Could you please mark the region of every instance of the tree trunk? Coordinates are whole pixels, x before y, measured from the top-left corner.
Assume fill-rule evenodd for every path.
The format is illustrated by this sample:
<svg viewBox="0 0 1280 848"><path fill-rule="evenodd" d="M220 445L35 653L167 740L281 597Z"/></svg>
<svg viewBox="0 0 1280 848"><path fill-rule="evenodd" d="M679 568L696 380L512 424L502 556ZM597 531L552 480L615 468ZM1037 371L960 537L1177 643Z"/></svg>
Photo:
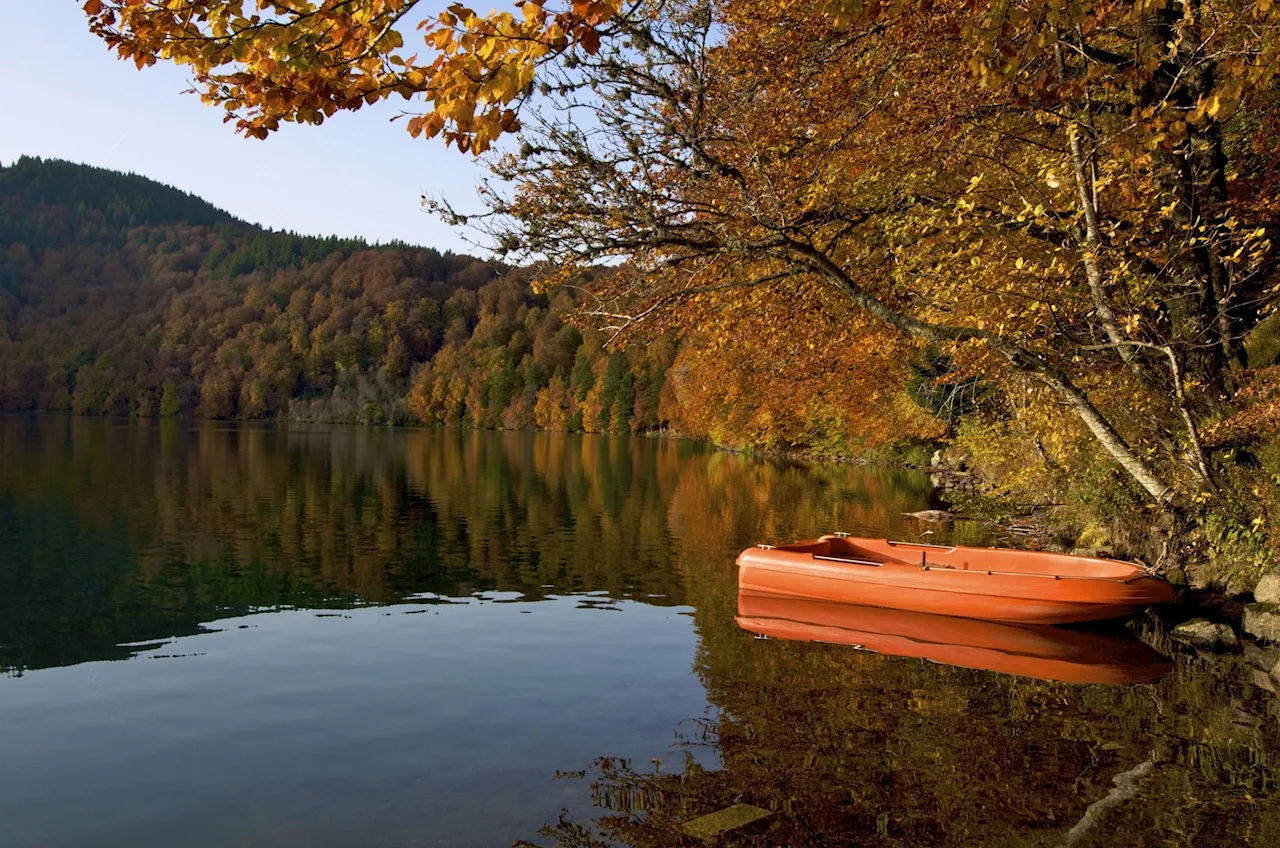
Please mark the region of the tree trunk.
<svg viewBox="0 0 1280 848"><path fill-rule="evenodd" d="M1201 126L1188 128L1186 140L1173 149L1160 148L1155 152L1156 180L1168 212L1164 219L1164 238L1176 293L1165 300L1171 326L1170 342L1179 348L1186 370L1216 395L1224 391L1226 370L1241 359L1234 351L1237 336L1229 309L1230 283L1216 253L1216 242L1186 244L1191 239L1217 230L1215 208L1225 197L1225 162L1221 133L1210 116L1205 116ZM1146 24L1147 37L1175 46L1143 91L1143 106L1158 107L1167 102L1189 111L1214 87L1214 68L1203 58L1198 0L1181 0L1151 14Z"/></svg>
<svg viewBox="0 0 1280 848"><path fill-rule="evenodd" d="M1048 386L1074 411L1102 446L1157 503L1165 505L1171 502L1174 491L1152 469L1137 456L1123 438L1092 403L1085 394L1076 387L1065 374L1042 360L1011 346L1007 349L996 348L1016 367ZM1023 358L1030 358L1032 362L1025 362Z"/></svg>
<svg viewBox="0 0 1280 848"><path fill-rule="evenodd" d="M1105 289L1099 254L1102 244L1101 233L1093 181L1089 174L1081 141L1082 127L1074 117L1075 109L1069 106L1065 108L1068 118L1066 129L1077 194L1084 220L1082 262L1095 313L1107 337L1123 361L1142 377L1136 349L1123 344L1124 339L1121 333ZM1061 42L1054 46L1059 82L1065 82L1067 72Z"/></svg>
<svg viewBox="0 0 1280 848"><path fill-rule="evenodd" d="M1075 386L1067 375L1038 356L994 334L974 329L931 324L904 314L864 290L835 262L809 244L793 244L793 255L838 285L854 303L896 329L909 335L940 341L983 341L1000 354L1017 370L1034 378L1054 391L1065 404L1073 410L1111 457L1160 505L1170 505L1174 491L1132 449L1083 392Z"/></svg>

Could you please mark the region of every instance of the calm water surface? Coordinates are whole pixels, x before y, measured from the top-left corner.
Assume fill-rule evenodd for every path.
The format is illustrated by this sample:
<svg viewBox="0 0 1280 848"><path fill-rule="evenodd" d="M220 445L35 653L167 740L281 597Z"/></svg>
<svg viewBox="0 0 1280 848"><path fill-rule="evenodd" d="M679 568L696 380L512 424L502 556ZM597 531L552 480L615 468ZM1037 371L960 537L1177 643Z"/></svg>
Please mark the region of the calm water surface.
<svg viewBox="0 0 1280 848"><path fill-rule="evenodd" d="M741 800L776 812L722 839L721 845L1280 845L1278 708L1247 665L1174 654L1156 628L1135 629L1175 660L1168 662L1120 628L1065 639L1128 641L1162 680L1142 685L1080 685L855 650L847 645L760 638L739 626L734 556L743 546L837 530L915 538L923 528L902 513L933 506L926 478L901 471L757 461L678 441L553 435L325 428L283 430L53 418L0 417L0 846L330 846L682 844L684 821ZM982 528L959 526L959 541L987 541Z"/></svg>

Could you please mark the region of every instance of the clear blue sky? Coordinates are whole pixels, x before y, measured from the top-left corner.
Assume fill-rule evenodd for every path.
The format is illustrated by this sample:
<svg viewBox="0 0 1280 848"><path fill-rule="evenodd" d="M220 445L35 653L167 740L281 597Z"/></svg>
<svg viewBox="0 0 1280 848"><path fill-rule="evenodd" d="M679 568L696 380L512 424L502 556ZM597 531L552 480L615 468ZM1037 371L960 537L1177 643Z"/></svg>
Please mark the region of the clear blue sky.
<svg viewBox="0 0 1280 848"><path fill-rule="evenodd" d="M222 122L222 110L204 106L195 95L181 93L191 87L185 70L163 63L141 71L117 58L89 31L79 0L8 0L3 4L7 36L0 66L0 161L8 164L23 154L65 159L144 175L193 193L248 221L307 234L360 236L372 241L397 240L461 252L478 252L462 242L461 234L420 209L420 194L444 194L462 209L475 207L470 201L483 170L469 157L436 141L415 140L404 131L404 122L389 123L405 101L337 115L320 127L288 125L266 141L246 140Z"/></svg>

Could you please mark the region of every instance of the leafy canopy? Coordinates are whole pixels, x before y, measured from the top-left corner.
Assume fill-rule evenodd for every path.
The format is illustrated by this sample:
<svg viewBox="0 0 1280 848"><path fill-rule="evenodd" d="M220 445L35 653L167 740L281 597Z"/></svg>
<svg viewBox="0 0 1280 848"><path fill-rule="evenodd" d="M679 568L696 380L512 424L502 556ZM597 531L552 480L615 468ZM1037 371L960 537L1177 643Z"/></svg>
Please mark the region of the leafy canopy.
<svg viewBox="0 0 1280 848"><path fill-rule="evenodd" d="M603 261L623 264L620 273L598 278L593 315L619 330L696 313L701 303L801 300L811 290L806 317L841 300L904 336L936 344L957 363L956 381L981 372L1009 396L1052 411L1053 445L1082 430L1157 502L1209 485L1213 470L1199 433L1233 389L1241 341L1274 288L1275 150L1267 144L1279 116L1271 59L1278 38L1269 4L1227 1L1141 4L893 4L843 9L747 0L715 3L662 3L660 16L615 19L622 37L574 63L545 68L548 104L527 119L520 153L492 160L501 182L484 194L488 212L460 214L504 248L549 258L564 277ZM762 353L766 330L734 340ZM781 332L802 332L800 323L782 322Z"/></svg>
<svg viewBox="0 0 1280 848"><path fill-rule="evenodd" d="M437 13L423 12L418 0L89 0L83 5L93 31L121 56L143 67L164 59L188 67L205 102L223 106L239 131L261 139L287 121L317 124L340 110L352 110L394 96L425 99L428 108L407 122L412 135L442 136L463 150L486 151L499 135L519 130L518 108L530 94L539 66L577 48L590 56L621 30L610 23L619 15L636 21L668 14L667 3L630 3L625 0L573 0L561 8L549 8L548 0L515 2L516 12L493 11L483 15L458 2ZM1024 0L973 4L961 28L967 52L961 63L986 86L1012 82L1027 94L1045 93L1057 84L1041 65L1069 33L1087 35L1110 28L1143 28L1145 19L1175 4L1173 0L1131 2ZM1280 48L1273 38L1220 64L1217 82L1192 104L1166 104L1141 118L1168 126L1176 137L1189 124L1230 114L1247 88L1257 86L1274 75ZM933 0L827 0L816 6L832 27L852 32L934 9ZM1120 69L1095 66L1121 88L1149 74L1163 45L1156 39L1145 42ZM1227 5L1261 34L1275 26L1280 7L1271 0L1248 0L1234 4L1206 4L1214 17ZM771 4L782 14L813 11L813 4L792 0ZM1191 3L1187 17L1195 17L1199 3Z"/></svg>
<svg viewBox="0 0 1280 848"><path fill-rule="evenodd" d="M537 65L574 47L594 53L620 5L619 0L576 0L561 10L548 9L546 0L527 0L513 12L478 13L458 2L440 12L423 14L419 0L88 0L84 6L92 28L120 57L133 60L140 68L164 59L189 68L204 102L222 106L241 133L263 139L284 120L317 125L340 110L352 110L395 96L424 99L429 108L407 121L412 135L442 136L463 150L485 151L500 134L518 129L516 104L531 93Z"/></svg>

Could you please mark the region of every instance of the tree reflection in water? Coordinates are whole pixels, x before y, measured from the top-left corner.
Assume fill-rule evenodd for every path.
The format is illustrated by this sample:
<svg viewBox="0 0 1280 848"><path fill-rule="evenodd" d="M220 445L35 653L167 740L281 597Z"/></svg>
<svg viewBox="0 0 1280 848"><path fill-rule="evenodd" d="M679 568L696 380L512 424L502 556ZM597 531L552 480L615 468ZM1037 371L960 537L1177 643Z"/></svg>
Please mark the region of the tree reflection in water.
<svg viewBox="0 0 1280 848"><path fill-rule="evenodd" d="M429 593L456 597L487 590L513 591L530 600L556 593L593 591L659 605L688 604L690 583L731 579L733 552L756 540L794 537L817 528L852 527L882 534L906 521L900 514L929 504L928 478L910 472L753 460L685 441L537 433L314 427L237 427L224 423L9 416L0 418L0 631L0 672L129 657L139 649L120 646L199 632L201 624L258 610L285 607L319 608L397 602Z"/></svg>
<svg viewBox="0 0 1280 848"><path fill-rule="evenodd" d="M677 771L603 759L568 779L588 779L602 815L587 824L564 817L544 830L541 844L659 846L702 844L684 833L685 821L738 802L776 811L773 816L722 835L717 845L766 846L890 845L989 846L1280 845L1280 713L1274 696L1254 686L1246 664L1181 655L1161 682L1145 685L1075 685L864 652L842 645L754 638L748 633L726 633L708 641L700 672L719 713L682 731L690 756ZM1157 622L1136 625L1143 640L1173 652ZM1096 637L1108 643L1121 637L1105 633Z"/></svg>

